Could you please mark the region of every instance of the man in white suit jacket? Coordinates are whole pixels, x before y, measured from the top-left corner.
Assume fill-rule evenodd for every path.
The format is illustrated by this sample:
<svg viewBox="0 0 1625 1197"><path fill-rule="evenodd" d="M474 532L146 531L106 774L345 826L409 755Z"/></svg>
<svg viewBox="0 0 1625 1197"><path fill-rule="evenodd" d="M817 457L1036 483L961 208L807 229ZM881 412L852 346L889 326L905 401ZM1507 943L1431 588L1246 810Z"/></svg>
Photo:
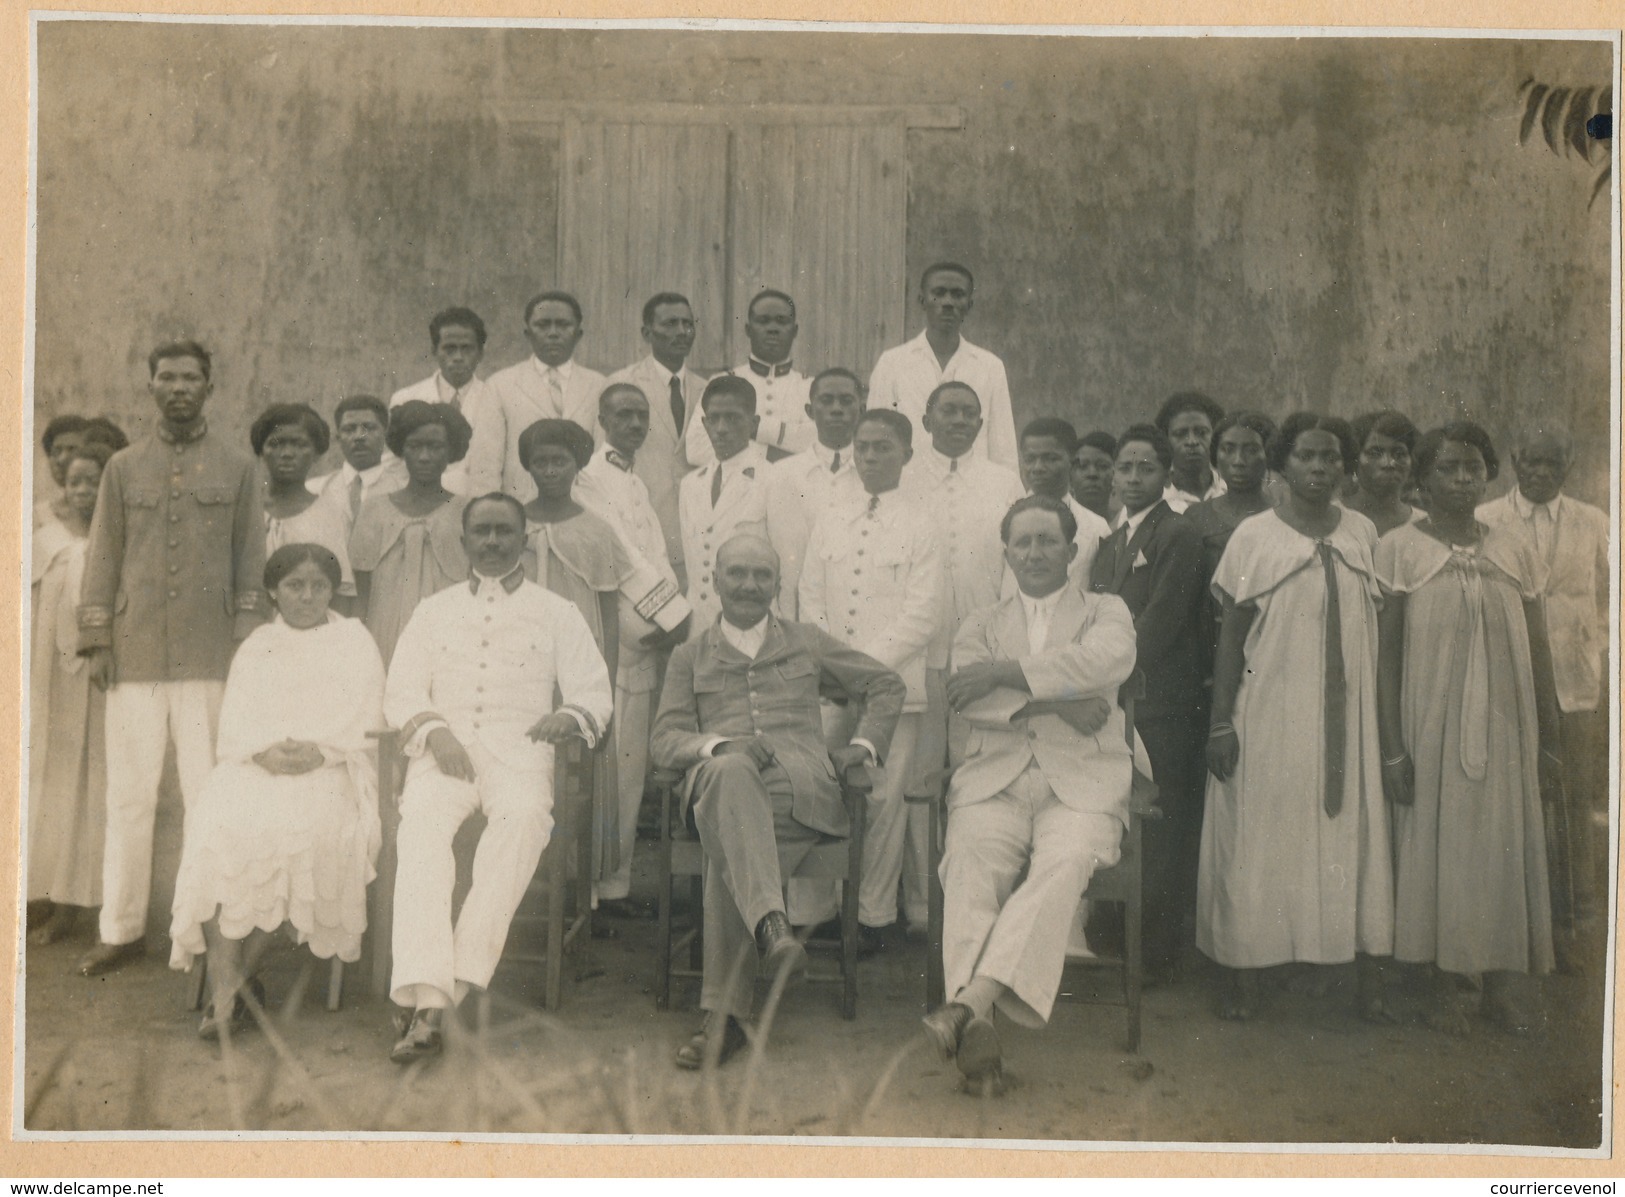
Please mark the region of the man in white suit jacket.
<svg viewBox="0 0 1625 1197"><path fill-rule="evenodd" d="M695 324L691 306L685 296L672 292L660 292L649 299L643 309L641 334L651 351L650 355L612 375L610 381L632 383L647 397L650 407L650 423L647 441L637 457L635 471L644 481L665 534L669 559L681 583L687 579L678 500L679 483L691 468L703 464L700 456L690 456L690 431L701 425L700 398L707 382L684 365L694 342ZM692 436L704 436L703 425Z"/></svg>
<svg viewBox="0 0 1625 1197"><path fill-rule="evenodd" d="M574 361L573 355L582 335L582 311L575 297L563 291L546 291L530 299L524 311L524 333L533 355L492 375L486 385L490 396L484 420L470 419L475 428L466 463L468 483L474 496L500 490L528 503L537 496L534 483L518 458L518 439L525 429L538 420L549 417L573 420L591 433L596 423L598 399L607 381L603 375Z"/></svg>
<svg viewBox="0 0 1625 1197"><path fill-rule="evenodd" d="M395 392L388 403L392 410L411 400L451 404L469 421L477 440L487 405L487 386L476 374L487 339L487 331L481 318L467 307L451 307L438 312L430 321L431 346L439 368L429 377ZM467 458L449 465L442 478L442 485L453 494L464 495L483 493L469 490Z"/></svg>
<svg viewBox="0 0 1625 1197"><path fill-rule="evenodd" d="M965 762L955 771L948 791L948 821L941 875L945 899L943 957L948 1003L925 1018L926 1033L967 1078L982 1079L998 1073L1002 1060L991 1013L996 1006L1021 1026L1044 1026L1057 994L1073 913L1095 870L1116 863L1127 820L1133 766L1115 696L1135 665L1134 621L1120 598L1082 592L1067 581L1077 530L1068 507L1037 494L1013 504L1001 527L1007 561L1020 590L967 621L956 638L948 699L971 726Z"/></svg>
<svg viewBox="0 0 1625 1197"><path fill-rule="evenodd" d="M754 387L746 379L725 373L706 385L699 407L717 460L690 473L681 483L679 501L681 534L688 571L686 595L692 610L688 639L693 640L714 623L721 610L715 575L715 558L725 541L747 531L766 538L767 459L764 448L753 440L756 424Z"/></svg>

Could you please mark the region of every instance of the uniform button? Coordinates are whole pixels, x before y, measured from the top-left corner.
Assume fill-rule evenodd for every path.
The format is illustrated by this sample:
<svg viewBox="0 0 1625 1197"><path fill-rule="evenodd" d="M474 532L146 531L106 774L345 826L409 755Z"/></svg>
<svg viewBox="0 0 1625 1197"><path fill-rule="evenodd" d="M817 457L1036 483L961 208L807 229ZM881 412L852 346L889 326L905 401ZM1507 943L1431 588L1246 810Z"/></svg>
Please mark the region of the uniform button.
<svg viewBox="0 0 1625 1197"><path fill-rule="evenodd" d="M860 547L857 551L856 555L860 557L863 555L864 551Z"/></svg>
<svg viewBox="0 0 1625 1197"><path fill-rule="evenodd" d="M169 540L169 547L174 548L179 548L179 540Z"/></svg>
<svg viewBox="0 0 1625 1197"><path fill-rule="evenodd" d="M489 647L489 642L487 641L481 641L481 647Z"/></svg>
<svg viewBox="0 0 1625 1197"><path fill-rule="evenodd" d="M856 589L851 592L854 597L858 597L860 592Z"/></svg>
<svg viewBox="0 0 1625 1197"><path fill-rule="evenodd" d="M483 713L483 706L476 706L475 710L477 714L478 713Z"/></svg>
<svg viewBox="0 0 1625 1197"><path fill-rule="evenodd" d="M169 565L169 572L172 574L178 574L180 566L176 565Z"/></svg>
<svg viewBox="0 0 1625 1197"><path fill-rule="evenodd" d="M477 688L477 692L479 693L483 693L483 686L478 686Z"/></svg>
<svg viewBox="0 0 1625 1197"><path fill-rule="evenodd" d="M485 622L491 622L492 618L489 614L485 618Z"/></svg>
<svg viewBox="0 0 1625 1197"><path fill-rule="evenodd" d="M849 614L855 616L857 613L856 609L849 609Z"/></svg>
<svg viewBox="0 0 1625 1197"><path fill-rule="evenodd" d="M479 668L483 669L487 668L487 662L480 662Z"/></svg>
<svg viewBox="0 0 1625 1197"><path fill-rule="evenodd" d="M168 597L173 599L178 597L178 591L174 590L170 590L168 593Z"/></svg>
<svg viewBox="0 0 1625 1197"><path fill-rule="evenodd" d="M178 523L181 517L177 514L172 514L170 517L170 523Z"/></svg>
<svg viewBox="0 0 1625 1197"><path fill-rule="evenodd" d="M171 495L171 499L180 499L180 492L177 490L172 490Z"/></svg>

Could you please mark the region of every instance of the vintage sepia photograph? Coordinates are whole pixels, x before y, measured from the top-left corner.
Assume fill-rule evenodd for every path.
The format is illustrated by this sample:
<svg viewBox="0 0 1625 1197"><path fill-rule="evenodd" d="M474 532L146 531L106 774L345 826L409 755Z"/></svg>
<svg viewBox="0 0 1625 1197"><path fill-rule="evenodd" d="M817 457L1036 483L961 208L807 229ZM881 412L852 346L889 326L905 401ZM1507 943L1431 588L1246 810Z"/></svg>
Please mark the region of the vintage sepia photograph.
<svg viewBox="0 0 1625 1197"><path fill-rule="evenodd" d="M34 15L24 460L23 783L14 1138L371 1138L1343 1148L1611 1157L1618 750L1619 186L1612 153L1619 33L1212 30Z"/></svg>

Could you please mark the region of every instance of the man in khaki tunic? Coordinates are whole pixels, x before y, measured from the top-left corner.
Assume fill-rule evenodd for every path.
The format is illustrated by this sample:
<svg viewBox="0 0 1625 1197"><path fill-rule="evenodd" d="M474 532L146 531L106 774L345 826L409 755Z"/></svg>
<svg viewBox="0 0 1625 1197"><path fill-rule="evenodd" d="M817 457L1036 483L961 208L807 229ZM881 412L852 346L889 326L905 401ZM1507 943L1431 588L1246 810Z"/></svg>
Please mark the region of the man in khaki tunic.
<svg viewBox="0 0 1625 1197"><path fill-rule="evenodd" d="M262 592L265 536L260 492L252 458L209 429L202 412L211 391L211 359L203 347L189 341L160 345L149 357L150 391L162 417L156 431L114 456L105 470L89 538L79 618L80 654L88 658L91 681L106 691L107 815L99 944L79 962L82 974L98 976L141 955L150 891L153 829L166 744L174 740L183 801L192 804L214 764L214 740L224 682L235 646L264 618L266 603Z"/></svg>

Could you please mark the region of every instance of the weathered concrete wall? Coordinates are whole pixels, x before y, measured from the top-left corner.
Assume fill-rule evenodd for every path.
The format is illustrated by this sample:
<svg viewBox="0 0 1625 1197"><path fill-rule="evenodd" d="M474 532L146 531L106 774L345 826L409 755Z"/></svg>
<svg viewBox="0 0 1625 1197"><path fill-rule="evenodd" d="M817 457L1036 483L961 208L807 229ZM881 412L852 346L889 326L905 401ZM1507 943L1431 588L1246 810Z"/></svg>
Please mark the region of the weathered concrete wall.
<svg viewBox="0 0 1625 1197"><path fill-rule="evenodd" d="M1608 215L1585 207L1593 171L1517 141L1517 84L1525 77L1600 84L1610 69L1606 45L1493 41L1267 41L642 32L340 29L48 24L42 27L36 396L40 413L107 408L136 424L146 420L144 354L158 336L187 331L219 351L217 419L238 430L271 398L306 398L325 410L346 390L386 391L429 372L426 317L444 303L471 302L491 324L490 367L522 357L518 309L526 295L556 279L557 144L504 137L492 103L521 96L676 102L959 103L966 127L909 134L908 279L938 256L964 259L979 275L969 336L1006 357L1019 419L1055 411L1086 427L1120 428L1176 388L1202 387L1227 404L1354 411L1390 402L1426 424L1461 410L1501 431L1534 408L1570 420L1584 446L1577 481L1590 498L1606 495L1608 417Z"/></svg>

